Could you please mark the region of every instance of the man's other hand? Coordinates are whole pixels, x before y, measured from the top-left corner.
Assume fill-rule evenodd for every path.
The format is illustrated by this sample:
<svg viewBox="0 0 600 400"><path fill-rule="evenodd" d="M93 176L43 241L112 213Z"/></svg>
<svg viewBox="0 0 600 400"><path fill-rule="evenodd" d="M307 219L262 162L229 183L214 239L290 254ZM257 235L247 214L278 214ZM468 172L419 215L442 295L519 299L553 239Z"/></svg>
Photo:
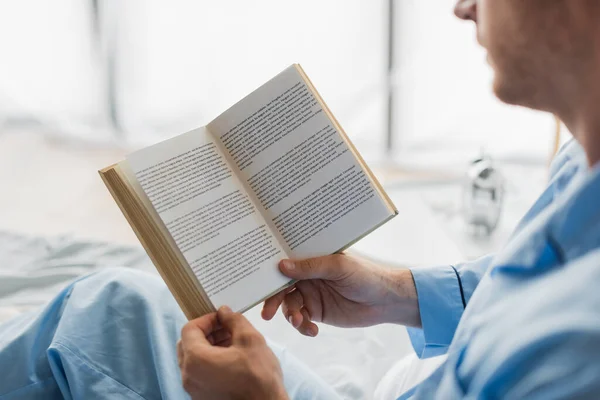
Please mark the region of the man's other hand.
<svg viewBox="0 0 600 400"><path fill-rule="evenodd" d="M233 312L227 307L221 307L217 313L212 313L188 322L182 329L181 338L177 345L178 360L182 376L183 386L193 399L287 399L284 386L281 368L276 357L267 345L263 337L243 315Z"/></svg>
<svg viewBox="0 0 600 400"><path fill-rule="evenodd" d="M270 320L281 305L285 318L301 333L308 336L317 336L319 327L313 322L322 322L339 327L354 327L375 325L381 323L395 323L412 326L420 326L417 296L411 272L406 269L393 269L380 266L354 256L342 254L303 260L282 260L279 266L282 273L298 281L294 286L277 294L265 301L262 313L263 319Z"/></svg>

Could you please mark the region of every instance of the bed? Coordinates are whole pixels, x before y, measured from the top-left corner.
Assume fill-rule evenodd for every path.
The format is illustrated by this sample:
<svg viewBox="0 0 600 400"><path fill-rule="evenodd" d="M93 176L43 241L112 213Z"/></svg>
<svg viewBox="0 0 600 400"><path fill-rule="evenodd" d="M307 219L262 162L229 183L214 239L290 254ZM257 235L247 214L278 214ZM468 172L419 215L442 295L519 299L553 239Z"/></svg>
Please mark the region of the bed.
<svg viewBox="0 0 600 400"><path fill-rule="evenodd" d="M103 268L116 266L139 269L156 274L153 266L143 250L138 246L79 239L71 235L39 236L0 231L0 322L29 309L41 306L70 281ZM370 398L378 382L393 363L412 351L404 329L398 326L382 325L365 329L344 329L322 326L319 337L315 339L297 335L280 314L271 322L265 322L260 317L260 306L247 312L247 316L260 331L272 340L283 345L310 366L346 398L362 399ZM377 239L392 233L397 226L402 224L398 220L356 247L366 253L365 249L376 250L379 246L384 259L392 256L386 244ZM397 234L398 243L406 243L414 254L415 248ZM421 247L420 251L431 251Z"/></svg>
<svg viewBox="0 0 600 400"><path fill-rule="evenodd" d="M151 263L102 185L95 171L120 157L123 150L110 151L60 143L28 135L18 136L0 136L0 161L15 162L14 154L28 154L27 162L18 169L0 167L0 181L5 186L0 199L0 323L24 311L44 304L67 283L80 276L110 266L133 268L156 273ZM362 329L344 329L322 326L318 338L307 338L296 333L279 313L270 323L260 319L260 307L247 312L247 316L264 335L287 348L333 386L344 398L359 399L371 398L377 384L392 364L412 352L404 327L383 325ZM390 194L401 214L389 223L354 246L352 250L389 264L422 266L456 262L463 257L440 225L417 191L391 190Z"/></svg>

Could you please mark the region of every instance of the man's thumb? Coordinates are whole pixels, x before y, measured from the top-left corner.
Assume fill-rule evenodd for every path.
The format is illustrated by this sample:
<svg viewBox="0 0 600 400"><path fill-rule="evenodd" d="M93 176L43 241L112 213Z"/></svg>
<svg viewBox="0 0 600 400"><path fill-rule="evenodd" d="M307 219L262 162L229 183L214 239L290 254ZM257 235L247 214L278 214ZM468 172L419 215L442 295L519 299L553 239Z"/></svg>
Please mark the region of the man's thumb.
<svg viewBox="0 0 600 400"><path fill-rule="evenodd" d="M242 314L233 312L228 306L223 306L218 309L217 315L220 323L232 336L232 341L234 345L249 346L259 343L264 343L264 339L262 336Z"/></svg>
<svg viewBox="0 0 600 400"><path fill-rule="evenodd" d="M280 269L283 274L291 278L300 280L317 279L335 279L341 275L343 267L341 257L341 255L332 255L302 260L290 260L288 259L282 260L279 264Z"/></svg>
<svg viewBox="0 0 600 400"><path fill-rule="evenodd" d="M233 312L228 306L223 306L218 309L217 313L217 317L220 324L225 328L232 334L240 330L242 330L248 327L252 327L250 323L242 314Z"/></svg>

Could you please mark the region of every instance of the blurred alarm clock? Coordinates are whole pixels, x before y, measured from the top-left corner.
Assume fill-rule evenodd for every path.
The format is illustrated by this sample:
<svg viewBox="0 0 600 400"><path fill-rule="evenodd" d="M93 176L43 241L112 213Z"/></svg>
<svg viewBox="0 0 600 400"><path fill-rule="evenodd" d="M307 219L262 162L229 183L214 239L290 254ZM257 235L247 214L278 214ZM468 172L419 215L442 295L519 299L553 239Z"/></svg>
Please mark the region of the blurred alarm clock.
<svg viewBox="0 0 600 400"><path fill-rule="evenodd" d="M482 156L472 162L469 166L464 183L463 194L463 215L466 223L473 228L474 232L480 234L489 235L497 228L501 214L504 198L504 180L501 174L493 164L492 160L486 156Z"/></svg>

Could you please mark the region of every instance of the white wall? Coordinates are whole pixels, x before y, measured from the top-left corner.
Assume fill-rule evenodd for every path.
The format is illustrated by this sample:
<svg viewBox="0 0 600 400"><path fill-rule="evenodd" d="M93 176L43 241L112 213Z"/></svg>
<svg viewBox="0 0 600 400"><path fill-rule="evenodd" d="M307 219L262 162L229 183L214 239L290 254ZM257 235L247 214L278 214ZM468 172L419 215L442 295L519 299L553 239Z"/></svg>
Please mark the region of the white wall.
<svg viewBox="0 0 600 400"><path fill-rule="evenodd" d="M476 42L475 30L472 23L462 22L455 18L452 12L455 0L407 0L402 2L397 18L399 25L398 41L399 45L399 71L397 76L399 103L396 110L398 125L397 134L402 142L403 151L400 157L404 159L416 158L415 154L420 154L426 159L466 160L470 156L476 156L481 148L500 157L548 157L554 126L553 118L549 115L504 105L493 96L491 88L492 72L485 60L485 53Z"/></svg>
<svg viewBox="0 0 600 400"><path fill-rule="evenodd" d="M186 1L132 0L124 1L110 0L108 10L115 19L118 93L118 110L123 129L137 136L145 136L149 133L174 133L206 123L261 84L292 63L299 62L305 69L348 133L355 138L367 137L372 145L380 144L383 133L382 82L385 71L385 1L379 0L366 2L361 0L307 0L299 2L274 0L254 1L241 0L207 1Z"/></svg>
<svg viewBox="0 0 600 400"><path fill-rule="evenodd" d="M78 129L79 134L89 134L92 129L96 132L103 127L106 121L106 111L101 67L95 48L95 40L92 34L91 3L77 0L58 0L49 2L44 0L0 0L0 118L36 119L53 126L68 124L72 126L86 126L84 130Z"/></svg>
<svg viewBox="0 0 600 400"><path fill-rule="evenodd" d="M0 124L4 116L32 116L43 122L84 137L106 137L111 115L115 116L121 135L136 143L148 143L204 124L292 62L300 62L359 149L366 153L383 154L386 114L387 0L313 0L293 1L271 0L170 1L152 0L100 0L102 48L99 52L93 34L92 1L0 0ZM447 161L453 157L460 162L472 157L482 148L501 157L547 157L554 124L550 116L500 104L491 93L491 72L485 61L484 53L476 44L473 25L459 21L452 15L453 0L396 0L397 45L396 106L395 111L398 159L411 162Z"/></svg>

